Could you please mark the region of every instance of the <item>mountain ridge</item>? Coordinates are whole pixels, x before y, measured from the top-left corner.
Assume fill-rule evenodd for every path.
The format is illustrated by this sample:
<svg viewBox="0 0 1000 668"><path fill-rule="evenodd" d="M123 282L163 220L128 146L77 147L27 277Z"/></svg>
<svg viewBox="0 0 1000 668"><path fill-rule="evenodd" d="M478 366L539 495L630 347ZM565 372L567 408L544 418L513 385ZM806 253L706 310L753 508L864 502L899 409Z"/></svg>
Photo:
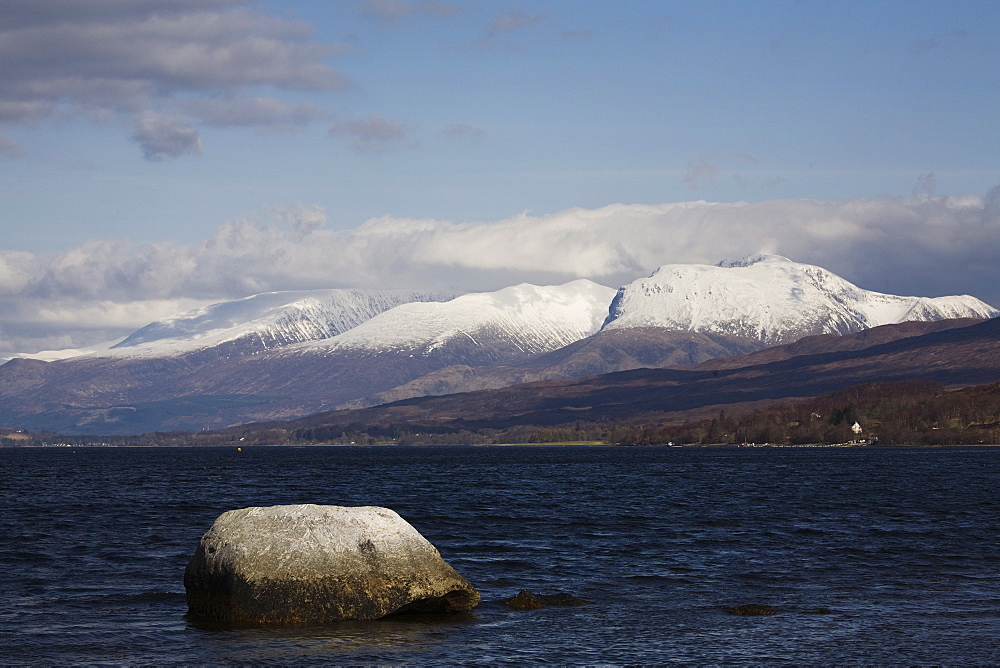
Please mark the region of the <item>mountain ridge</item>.
<svg viewBox="0 0 1000 668"><path fill-rule="evenodd" d="M409 291L337 290L266 294L211 306L153 323L120 342L114 350L51 362L12 361L0 367L0 421L27 427L94 433L127 433L171 429L203 430L244 422L298 417L339 407L360 407L412 397L480 389L495 389L518 383L569 379L645 367L689 365L756 351L773 343L768 334L811 333L825 315L839 335L839 325L862 328L873 319L849 321L846 315L862 301L884 317L912 316L936 321L945 315L1000 313L979 300L951 299L956 311L928 308L937 301L867 292L822 269L773 255L748 258L730 267L665 265L653 273L653 283L641 278L617 291L582 278L559 286L514 285L491 293L444 294ZM663 316L680 293L690 288L685 307L671 325L645 326L638 314ZM768 320L767 329L729 316L749 313ZM828 305L831 298L840 305L833 312Z"/></svg>
<svg viewBox="0 0 1000 668"><path fill-rule="evenodd" d="M794 262L782 256L758 254L742 260L711 265L663 265L647 276L620 288L611 305L603 329L645 326L756 338L770 345L789 343L805 336L821 334L847 334L882 325L915 320L938 320L965 317L990 318L1000 315L1000 310L967 295L932 298L896 296L865 290L820 267Z"/></svg>
<svg viewBox="0 0 1000 668"><path fill-rule="evenodd" d="M475 342L480 334L487 338L500 339L528 354L546 352L593 334L598 330L614 290L584 278L556 286L537 286L524 283L492 292L464 294L441 303L409 303L386 311L331 339L307 342L294 348L295 353L347 349L417 351L425 355L457 338L467 338Z"/></svg>
<svg viewBox="0 0 1000 668"><path fill-rule="evenodd" d="M263 293L242 299L215 304L147 325L112 347L108 353L157 355L181 353L234 342L245 342L252 352L334 337L353 328L390 309L413 302L436 302L455 298L456 293L397 290L331 289Z"/></svg>

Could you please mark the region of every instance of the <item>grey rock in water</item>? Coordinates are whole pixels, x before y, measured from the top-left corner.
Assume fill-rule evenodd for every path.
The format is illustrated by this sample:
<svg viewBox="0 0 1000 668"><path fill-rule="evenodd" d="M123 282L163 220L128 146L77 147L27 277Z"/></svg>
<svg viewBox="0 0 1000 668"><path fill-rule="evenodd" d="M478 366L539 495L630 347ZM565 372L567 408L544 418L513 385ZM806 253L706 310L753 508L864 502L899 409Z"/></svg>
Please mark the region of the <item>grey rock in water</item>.
<svg viewBox="0 0 1000 668"><path fill-rule="evenodd" d="M725 607L724 610L728 613L735 616L766 616L773 615L778 613L778 609L770 605L752 604L746 604L733 607Z"/></svg>
<svg viewBox="0 0 1000 668"><path fill-rule="evenodd" d="M536 594L528 590L522 590L516 595L500 602L516 610L532 610L553 607L572 607L589 605L589 601L581 599L567 593L543 594Z"/></svg>
<svg viewBox="0 0 1000 668"><path fill-rule="evenodd" d="M223 513L203 537L185 572L184 581L190 613L197 617L231 623L310 623L343 620L373 620L393 614L462 612L472 609L481 599L474 587L442 559L437 549L393 510L377 507L348 507L305 504L239 509Z"/></svg>

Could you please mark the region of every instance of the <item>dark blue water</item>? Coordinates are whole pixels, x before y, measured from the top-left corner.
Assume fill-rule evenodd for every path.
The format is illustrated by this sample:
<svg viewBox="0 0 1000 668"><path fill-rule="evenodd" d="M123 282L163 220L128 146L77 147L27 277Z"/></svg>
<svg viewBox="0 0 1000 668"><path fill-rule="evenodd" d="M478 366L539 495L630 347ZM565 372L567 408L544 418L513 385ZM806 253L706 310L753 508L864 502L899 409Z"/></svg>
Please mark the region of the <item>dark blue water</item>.
<svg viewBox="0 0 1000 668"><path fill-rule="evenodd" d="M469 448L21 449L0 449L0 663L89 664L442 664L524 662L589 663L1000 664L1000 449L781 449L497 447ZM480 589L484 602L470 615L298 627L228 630L201 628L187 618L181 576L200 536L223 511L247 506L289 503L387 506L396 510L439 548L446 560ZM496 602L525 588L542 593L564 591L591 601L592 606L516 612ZM723 608L749 603L774 605L780 613L765 617L733 617Z"/></svg>

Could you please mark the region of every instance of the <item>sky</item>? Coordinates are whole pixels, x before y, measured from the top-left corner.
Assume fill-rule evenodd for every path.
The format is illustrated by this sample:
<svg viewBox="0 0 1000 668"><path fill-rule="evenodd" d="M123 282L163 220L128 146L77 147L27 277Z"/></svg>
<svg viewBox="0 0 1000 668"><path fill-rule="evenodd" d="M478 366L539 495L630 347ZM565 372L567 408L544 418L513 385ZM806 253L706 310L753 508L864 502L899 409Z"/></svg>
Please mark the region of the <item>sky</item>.
<svg viewBox="0 0 1000 668"><path fill-rule="evenodd" d="M349 287L493 290L518 282L559 283L584 276L615 288L668 263L713 263L764 251L823 266L867 289L911 295L971 294L1000 307L1000 1L704 1L474 0L3 0L0 4L0 359L19 353L85 346L125 335L151 321L197 306L274 290Z"/></svg>

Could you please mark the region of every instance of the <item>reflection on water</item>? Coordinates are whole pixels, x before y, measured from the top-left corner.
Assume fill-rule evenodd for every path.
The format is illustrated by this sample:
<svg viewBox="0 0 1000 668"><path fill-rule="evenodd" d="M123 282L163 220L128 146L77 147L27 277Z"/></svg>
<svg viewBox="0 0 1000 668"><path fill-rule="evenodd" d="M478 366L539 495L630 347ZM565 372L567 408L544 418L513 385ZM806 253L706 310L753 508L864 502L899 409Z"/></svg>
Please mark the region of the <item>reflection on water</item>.
<svg viewBox="0 0 1000 668"><path fill-rule="evenodd" d="M338 661L370 663L380 658L420 662L419 655L430 648L447 643L453 631L464 624L475 623L476 619L472 614L442 616L428 615L421 619L400 617L377 621L359 622L351 621L325 625L278 626L263 628L229 628L188 620L191 628L202 634L203 641L214 648L212 654L237 662L268 663L287 663L291 660L322 660L336 655Z"/></svg>

